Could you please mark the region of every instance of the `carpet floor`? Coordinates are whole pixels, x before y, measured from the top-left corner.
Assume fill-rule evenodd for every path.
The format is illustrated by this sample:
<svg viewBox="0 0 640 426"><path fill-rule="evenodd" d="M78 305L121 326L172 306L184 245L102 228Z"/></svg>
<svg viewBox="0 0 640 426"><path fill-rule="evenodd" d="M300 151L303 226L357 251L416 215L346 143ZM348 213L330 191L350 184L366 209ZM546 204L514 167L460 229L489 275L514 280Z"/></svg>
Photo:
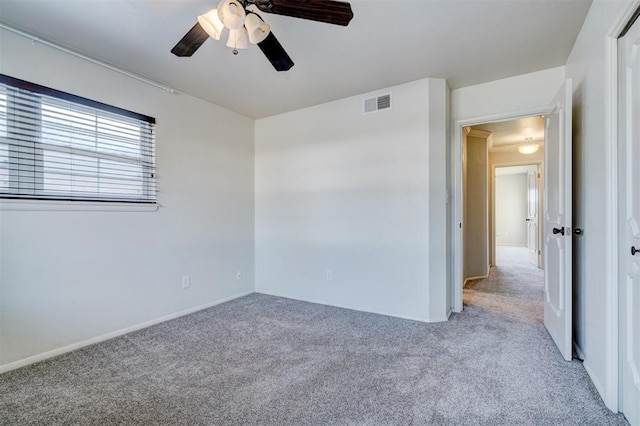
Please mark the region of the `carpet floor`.
<svg viewBox="0 0 640 426"><path fill-rule="evenodd" d="M580 361L564 361L542 325L542 287L540 271L530 265L515 263L494 268L489 279L470 283L465 290L465 310L445 323L429 324L257 294L243 298L0 375L0 424L8 425L626 425L624 417L609 411L603 404Z"/></svg>

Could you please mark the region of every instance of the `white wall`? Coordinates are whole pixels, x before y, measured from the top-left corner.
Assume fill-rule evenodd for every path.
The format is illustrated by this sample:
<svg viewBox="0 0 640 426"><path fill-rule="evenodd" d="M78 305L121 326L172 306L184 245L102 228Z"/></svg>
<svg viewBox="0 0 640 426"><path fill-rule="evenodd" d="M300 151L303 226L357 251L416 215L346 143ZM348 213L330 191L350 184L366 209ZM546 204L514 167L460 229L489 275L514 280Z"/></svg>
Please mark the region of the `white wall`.
<svg viewBox="0 0 640 426"><path fill-rule="evenodd" d="M450 225L451 210L450 195L450 183L447 178L449 174L450 148L447 143L450 137L450 114L451 106L450 91L446 80L432 78L427 80L429 85L428 107L429 111L428 125L429 175L429 262L430 266L429 281L429 321L442 321L447 319L452 310L452 299L450 283L451 253L451 243L449 229L446 225Z"/></svg>
<svg viewBox="0 0 640 426"><path fill-rule="evenodd" d="M615 232L611 225L615 217L611 217L611 183L613 143L611 135L615 130L616 123L608 120L612 110L607 102L615 88L609 90L607 83L613 77L609 74L613 64L607 54L607 37L616 37L625 12L630 11L631 1L617 1L595 0L589 12L566 65L567 77L573 78L574 96L574 164L574 206L574 226L583 228L584 236L574 239L574 313L575 342L585 358L584 364L608 407L617 411L617 387L615 378L618 372L611 369L615 362L615 353L611 344L615 339L611 332L617 319L611 309L617 284L606 271L607 264L615 263L617 259L607 259ZM614 47L615 39L609 39Z"/></svg>
<svg viewBox="0 0 640 426"><path fill-rule="evenodd" d="M446 172L447 90L445 81L428 79L256 121L256 289L260 292L363 310L429 321L446 319L447 305L446 232ZM364 98L391 92L393 109L364 115L362 111ZM327 279L326 270L332 271L331 280Z"/></svg>
<svg viewBox="0 0 640 426"><path fill-rule="evenodd" d="M502 114L547 107L551 101L564 80L565 68L561 66L555 68L503 79L477 85L456 89L451 91L452 107L451 115L453 120L462 120L488 117Z"/></svg>
<svg viewBox="0 0 640 426"><path fill-rule="evenodd" d="M12 76L152 116L157 119L157 165L159 210L155 212L77 211L0 211L0 366L170 314L251 291L254 287L253 227L254 223L253 183L254 131L253 120L185 95L171 94L129 78L6 32L0 32L0 72ZM191 275L191 288L181 290L182 275ZM243 280L235 281L236 270L243 270Z"/></svg>
<svg viewBox="0 0 640 426"><path fill-rule="evenodd" d="M528 184L527 173L519 173L515 174L495 175L495 204L496 244L501 245L514 245L527 246L527 223L526 221L528 210L527 198Z"/></svg>

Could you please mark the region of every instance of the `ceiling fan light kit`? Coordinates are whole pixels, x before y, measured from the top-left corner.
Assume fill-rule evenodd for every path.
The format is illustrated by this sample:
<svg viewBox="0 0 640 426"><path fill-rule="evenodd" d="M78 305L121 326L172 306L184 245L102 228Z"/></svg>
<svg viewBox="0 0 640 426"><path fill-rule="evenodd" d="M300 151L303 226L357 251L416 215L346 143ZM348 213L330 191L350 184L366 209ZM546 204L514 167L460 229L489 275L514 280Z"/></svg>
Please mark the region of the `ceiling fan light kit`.
<svg viewBox="0 0 640 426"><path fill-rule="evenodd" d="M261 42L266 38L270 31L270 26L263 21L257 14L253 13L248 13L245 22L245 27L248 33L249 37L249 41L253 44L257 44Z"/></svg>
<svg viewBox="0 0 640 426"><path fill-rule="evenodd" d="M219 4L217 8L218 15L220 20L226 28L233 30L240 29L244 24L246 14L244 6L236 0L222 0Z"/></svg>
<svg viewBox="0 0 640 426"><path fill-rule="evenodd" d="M345 26L352 20L353 14L350 4L346 2L333 0L221 0L217 7L197 17L197 22L171 51L175 55L181 57L190 57L210 37L219 41L225 28L229 30L229 37L226 45L231 48L234 55L238 55L238 49L247 49L250 43L258 46L277 71L285 71L290 69L294 64L267 24L254 12L246 9L252 5L262 12L277 14Z"/></svg>
<svg viewBox="0 0 640 426"><path fill-rule="evenodd" d="M208 35L216 40L220 40L222 32L224 29L224 25L219 18L217 9L212 9L212 10L203 15L198 16L197 20L201 27L205 30Z"/></svg>
<svg viewBox="0 0 640 426"><path fill-rule="evenodd" d="M245 28L231 29L229 36L226 46L231 47L234 54L238 54L237 49L245 49L249 48L249 39L247 31Z"/></svg>

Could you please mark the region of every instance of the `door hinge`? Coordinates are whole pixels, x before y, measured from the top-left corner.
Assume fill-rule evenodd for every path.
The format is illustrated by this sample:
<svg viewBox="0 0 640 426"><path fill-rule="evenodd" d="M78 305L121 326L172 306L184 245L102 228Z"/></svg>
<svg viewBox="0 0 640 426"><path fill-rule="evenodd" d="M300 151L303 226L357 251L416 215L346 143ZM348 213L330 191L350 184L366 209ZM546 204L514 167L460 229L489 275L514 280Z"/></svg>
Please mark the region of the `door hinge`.
<svg viewBox="0 0 640 426"><path fill-rule="evenodd" d="M539 173L537 173L537 178L540 179L541 178L541 174Z"/></svg>
<svg viewBox="0 0 640 426"><path fill-rule="evenodd" d="M538 250L538 255L541 255L541 250Z"/></svg>

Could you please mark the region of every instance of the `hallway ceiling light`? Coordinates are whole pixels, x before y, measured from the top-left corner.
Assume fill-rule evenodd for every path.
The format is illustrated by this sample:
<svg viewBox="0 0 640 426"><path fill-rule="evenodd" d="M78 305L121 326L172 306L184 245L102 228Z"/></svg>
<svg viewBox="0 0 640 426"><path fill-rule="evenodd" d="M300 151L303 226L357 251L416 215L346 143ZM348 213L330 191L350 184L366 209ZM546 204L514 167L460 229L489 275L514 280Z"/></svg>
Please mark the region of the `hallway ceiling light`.
<svg viewBox="0 0 640 426"><path fill-rule="evenodd" d="M526 139L525 137L525 144L518 146L518 149L519 153L526 155L532 154L538 151L539 149L539 145L535 143L531 143L532 139L531 137L527 137Z"/></svg>
<svg viewBox="0 0 640 426"><path fill-rule="evenodd" d="M528 155L537 152L539 149L539 145L535 144L524 144L526 145L521 145L518 147L518 151L522 154Z"/></svg>

